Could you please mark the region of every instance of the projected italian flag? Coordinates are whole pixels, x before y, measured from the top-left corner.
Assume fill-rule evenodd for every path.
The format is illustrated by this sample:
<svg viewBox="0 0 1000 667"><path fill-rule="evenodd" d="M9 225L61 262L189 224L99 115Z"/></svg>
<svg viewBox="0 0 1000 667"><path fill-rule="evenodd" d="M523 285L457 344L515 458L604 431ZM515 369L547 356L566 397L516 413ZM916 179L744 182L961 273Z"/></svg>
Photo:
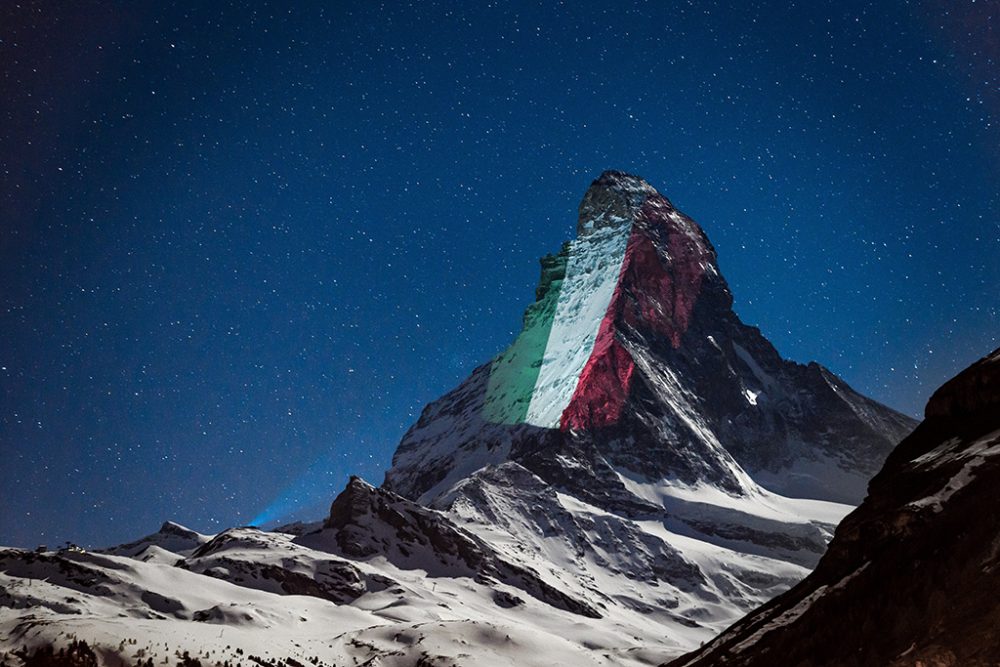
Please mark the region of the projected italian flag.
<svg viewBox="0 0 1000 667"><path fill-rule="evenodd" d="M652 195L642 204L634 218L592 228L576 240L566 244L558 255L545 257L535 303L526 311L522 331L512 345L492 363L482 415L489 422L504 424L528 424L544 428L586 430L616 424L628 399L635 368L634 361L617 337L616 330L620 323L641 327L679 347L699 291L708 252L699 233L660 195Z"/></svg>

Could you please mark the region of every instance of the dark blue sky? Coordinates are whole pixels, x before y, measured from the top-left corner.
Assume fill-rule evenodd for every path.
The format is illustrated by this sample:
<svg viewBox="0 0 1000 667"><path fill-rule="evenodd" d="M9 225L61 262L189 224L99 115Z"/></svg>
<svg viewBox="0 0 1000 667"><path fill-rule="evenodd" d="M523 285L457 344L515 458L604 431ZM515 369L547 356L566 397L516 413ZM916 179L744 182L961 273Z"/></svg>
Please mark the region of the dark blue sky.
<svg viewBox="0 0 1000 667"><path fill-rule="evenodd" d="M998 344L1000 267L1000 21L997 3L971 0L793 2L783 1L669 3L295 3L233 2L3 3L0 43L0 543L112 543L153 531L166 518L209 532L238 523L320 513L352 472L379 483L400 436L421 408L511 341L538 276L537 259L574 234L576 205L592 178L608 167L638 172L702 224L715 245L743 320L758 325L786 357L823 362L865 393L914 415L939 383Z"/></svg>

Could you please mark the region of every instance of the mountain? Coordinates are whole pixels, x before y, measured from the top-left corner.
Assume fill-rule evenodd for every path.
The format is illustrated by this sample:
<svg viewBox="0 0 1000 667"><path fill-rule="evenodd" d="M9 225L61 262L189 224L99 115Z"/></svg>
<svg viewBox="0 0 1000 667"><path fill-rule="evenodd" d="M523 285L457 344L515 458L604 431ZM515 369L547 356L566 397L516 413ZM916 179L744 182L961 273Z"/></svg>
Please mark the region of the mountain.
<svg viewBox="0 0 1000 667"><path fill-rule="evenodd" d="M210 540L210 536L203 535L167 520L157 532L130 543L120 545L104 550L105 553L136 558L146 561L166 556L168 560L178 555L187 556Z"/></svg>
<svg viewBox="0 0 1000 667"><path fill-rule="evenodd" d="M757 329L743 324L732 309L733 299L704 231L641 178L610 170L592 182L579 207L576 239L544 259L535 302L525 312L522 330L511 346L442 398L428 405L399 445L383 488L445 513L519 563L610 616L639 637L652 613L679 644L701 641L790 585L816 564L840 518L862 499L866 484L894 445L915 426L915 421L862 396L822 366L785 361Z"/></svg>
<svg viewBox="0 0 1000 667"><path fill-rule="evenodd" d="M205 536L169 522L147 538L99 552L0 550L0 639L0 666L46 659L48 648L83 641L106 664L183 661L269 665L546 665L560 663L650 666L690 650L805 577L817 563L841 518L862 498L867 481L914 421L859 394L825 368L785 361L759 331L740 322L711 245L701 228L641 178L609 170L592 183L579 208L577 238L542 260L541 280L519 335L507 349L425 410L401 442L381 488L352 477L323 521L266 531L247 526Z"/></svg>
<svg viewBox="0 0 1000 667"><path fill-rule="evenodd" d="M757 329L743 324L732 309L732 295L718 268L716 254L702 229L641 178L609 170L592 183L580 204L576 240L566 243L557 255L545 257L535 302L525 311L523 330L510 347L454 390L427 407L399 445L384 486L412 499L431 504L482 466L515 460L553 485L571 486L603 509L638 512L649 510L649 500L629 491L623 476L639 481L668 479L686 485L706 484L739 497L751 496L759 486L783 495L857 504L888 451L916 422L861 395L816 362L803 366L783 359Z"/></svg>
<svg viewBox="0 0 1000 667"><path fill-rule="evenodd" d="M993 510L996 485L1000 483L1000 348L943 385L927 403L924 422L894 450L879 473L872 479L867 499L840 524L828 550L813 573L795 587L747 617L700 650L670 663L672 667L740 666L761 667L779 664L799 667L880 665L893 666L985 667L1000 664L1000 608L995 595L1000 586L1000 516Z"/></svg>

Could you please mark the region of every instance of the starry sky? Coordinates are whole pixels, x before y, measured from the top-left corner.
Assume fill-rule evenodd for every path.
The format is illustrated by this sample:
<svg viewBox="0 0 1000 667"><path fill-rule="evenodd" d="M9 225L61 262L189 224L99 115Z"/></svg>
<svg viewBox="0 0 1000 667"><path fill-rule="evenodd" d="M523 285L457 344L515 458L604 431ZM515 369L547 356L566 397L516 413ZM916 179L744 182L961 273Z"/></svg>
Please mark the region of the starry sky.
<svg viewBox="0 0 1000 667"><path fill-rule="evenodd" d="M608 167L638 173L702 224L715 246L742 319L759 326L787 358L824 363L861 391L915 416L935 386L998 345L1000 297L1000 9L995 2L964 0L494 3L444 2L212 2L4 2L0 16L0 544L105 545L151 533L167 518L208 533L233 525L320 516L351 472L379 484L400 436L422 408L511 342L538 277L538 259L574 235L577 203L591 180Z"/></svg>

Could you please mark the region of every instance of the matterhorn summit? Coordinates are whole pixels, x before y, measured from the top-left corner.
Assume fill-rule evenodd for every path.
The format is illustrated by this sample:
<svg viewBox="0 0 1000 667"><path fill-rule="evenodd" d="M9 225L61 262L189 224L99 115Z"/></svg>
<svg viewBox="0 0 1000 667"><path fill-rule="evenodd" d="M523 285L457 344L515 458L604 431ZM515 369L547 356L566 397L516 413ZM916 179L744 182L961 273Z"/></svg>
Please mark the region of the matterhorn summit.
<svg viewBox="0 0 1000 667"><path fill-rule="evenodd" d="M91 651L100 664L165 663L183 655L185 664L272 665L642 665L656 664L706 643L745 613L797 584L816 566L841 518L862 500L868 481L914 421L857 393L823 366L785 361L757 329L740 321L712 246L701 227L640 177L608 170L592 183L579 206L576 238L541 260L541 278L517 339L448 393L428 406L403 438L380 488L353 477L324 520L269 530L243 526L207 536L171 523L144 539L97 552L0 549L0 639L0 659L19 666L51 650Z"/></svg>
<svg viewBox="0 0 1000 667"><path fill-rule="evenodd" d="M761 487L782 495L855 504L863 498L865 486L893 445L914 426L913 420L860 395L821 365L786 362L756 328L743 324L732 309L732 295L717 266L716 253L702 229L641 178L609 170L592 183L579 206L578 235L556 255L543 258L536 302L526 310L522 332L510 347L449 394L429 406L401 443L385 486L421 502L432 502L484 465L515 460L554 485L571 488L609 510L659 505L646 488L651 481L686 488L708 486L736 497L751 498Z"/></svg>

